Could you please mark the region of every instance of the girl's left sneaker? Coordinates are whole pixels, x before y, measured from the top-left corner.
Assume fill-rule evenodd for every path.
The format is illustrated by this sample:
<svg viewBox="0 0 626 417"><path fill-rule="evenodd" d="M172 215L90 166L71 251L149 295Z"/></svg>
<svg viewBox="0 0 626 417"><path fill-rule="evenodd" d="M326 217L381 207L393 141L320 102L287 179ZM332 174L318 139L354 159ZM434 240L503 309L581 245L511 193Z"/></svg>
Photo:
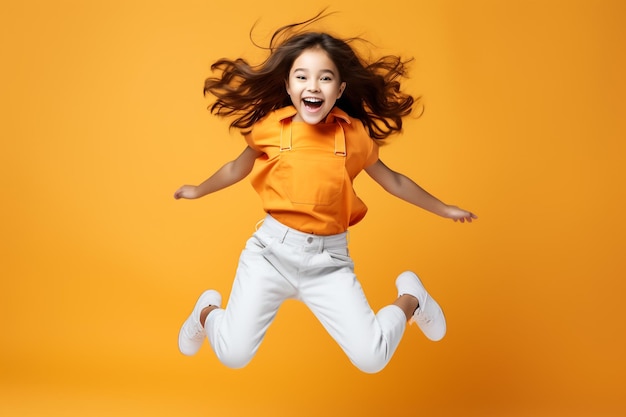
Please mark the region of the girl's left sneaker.
<svg viewBox="0 0 626 417"><path fill-rule="evenodd" d="M398 296L405 294L411 295L418 299L419 305L413 315L413 319L428 339L435 341L441 340L446 335L446 320L443 311L435 300L430 296L417 276L417 275L410 271L406 271L399 275L396 281L396 286L398 290Z"/></svg>

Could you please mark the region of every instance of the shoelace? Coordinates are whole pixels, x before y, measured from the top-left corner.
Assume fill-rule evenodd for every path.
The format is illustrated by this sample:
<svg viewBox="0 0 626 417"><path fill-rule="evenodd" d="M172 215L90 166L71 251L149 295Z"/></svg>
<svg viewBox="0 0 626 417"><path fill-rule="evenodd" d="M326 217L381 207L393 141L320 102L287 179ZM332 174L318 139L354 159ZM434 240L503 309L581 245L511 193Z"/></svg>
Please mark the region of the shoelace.
<svg viewBox="0 0 626 417"><path fill-rule="evenodd" d="M413 320L414 318L417 322L429 325L433 322L433 318L431 316L427 316L424 312L424 310L421 305L420 305L413 316ZM424 304L426 304L427 300L428 299L424 300Z"/></svg>
<svg viewBox="0 0 626 417"><path fill-rule="evenodd" d="M431 324L433 320L432 319L432 318L421 315L418 315L418 319L416 321L423 324Z"/></svg>
<svg viewBox="0 0 626 417"><path fill-rule="evenodd" d="M204 329L198 326L200 325L195 325L194 327L190 326L185 329L185 332L188 338L193 339L198 339L202 337L203 339L204 335Z"/></svg>

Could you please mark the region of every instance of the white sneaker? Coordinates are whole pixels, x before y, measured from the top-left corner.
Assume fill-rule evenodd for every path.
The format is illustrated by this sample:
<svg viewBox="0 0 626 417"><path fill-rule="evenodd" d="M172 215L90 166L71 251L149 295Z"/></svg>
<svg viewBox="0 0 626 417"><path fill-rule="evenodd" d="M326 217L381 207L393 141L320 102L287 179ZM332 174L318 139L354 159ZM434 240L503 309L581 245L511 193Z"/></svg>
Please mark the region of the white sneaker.
<svg viewBox="0 0 626 417"><path fill-rule="evenodd" d="M202 310L209 306L221 307L221 296L217 291L211 290L206 290L199 298L191 314L183 324L179 333L179 338L178 343L180 352L189 356L196 354L201 347L206 336L205 330L200 321L200 315Z"/></svg>
<svg viewBox="0 0 626 417"><path fill-rule="evenodd" d="M396 281L396 286L398 290L398 296L405 294L411 295L418 299L419 305L413 315L413 319L428 339L435 341L439 341L445 336L446 330L446 322L444 314L437 302L430 296L417 276L414 272L407 271L400 274Z"/></svg>

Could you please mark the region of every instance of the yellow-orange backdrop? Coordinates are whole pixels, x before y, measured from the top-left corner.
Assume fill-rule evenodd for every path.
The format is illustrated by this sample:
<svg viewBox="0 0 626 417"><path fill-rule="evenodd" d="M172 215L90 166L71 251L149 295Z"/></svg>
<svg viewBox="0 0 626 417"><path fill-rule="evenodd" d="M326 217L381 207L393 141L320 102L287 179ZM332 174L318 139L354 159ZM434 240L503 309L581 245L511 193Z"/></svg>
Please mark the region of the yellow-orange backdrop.
<svg viewBox="0 0 626 417"><path fill-rule="evenodd" d="M624 184L626 3L619 1L401 0L388 5L351 0L337 0L324 27L342 36L362 35L376 43L378 53L396 53L416 57L407 89L423 96L427 111L421 119L407 121L404 135L382 150L382 159L445 200L476 211L482 219L471 225L455 224L422 212L385 194L366 177L358 178L357 189L371 209L365 221L352 230L352 250L360 278L374 308L380 308L394 297L393 276L407 267L420 273L446 309L450 333L441 343L430 343L411 328L388 368L376 375L364 375L352 367L304 306L291 301L283 307L257 357L247 368L234 371L220 365L207 347L191 359L177 353L177 331L199 292L210 286L228 294L239 251L261 214L257 197L246 182L199 201L175 201L171 194L182 183L199 181L243 149L240 137L207 113L201 91L210 63L221 56L259 58L248 38L249 28L260 18L255 34L261 42L277 26L312 16L327 3L260 2L35 0L3 3L0 18L1 69L0 180L2 194L0 314L0 414L4 416L142 416L418 416L619 416L626 414L626 319L620 303L624 293Z"/></svg>

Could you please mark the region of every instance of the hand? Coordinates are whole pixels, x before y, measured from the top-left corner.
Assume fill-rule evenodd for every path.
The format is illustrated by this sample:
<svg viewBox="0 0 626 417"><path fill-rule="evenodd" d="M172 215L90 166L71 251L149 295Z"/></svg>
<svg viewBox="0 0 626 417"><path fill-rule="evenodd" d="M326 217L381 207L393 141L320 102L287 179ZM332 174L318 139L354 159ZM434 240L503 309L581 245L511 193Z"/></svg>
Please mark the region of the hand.
<svg viewBox="0 0 626 417"><path fill-rule="evenodd" d="M197 186L189 185L185 185L181 187L174 193L174 198L177 199L183 198L186 199L195 199L199 197L199 195L197 191Z"/></svg>
<svg viewBox="0 0 626 417"><path fill-rule="evenodd" d="M447 206L446 213L445 217L449 218L455 221L460 221L462 224L466 221L470 223L474 220L479 218L476 215L468 211L459 208L455 206Z"/></svg>

